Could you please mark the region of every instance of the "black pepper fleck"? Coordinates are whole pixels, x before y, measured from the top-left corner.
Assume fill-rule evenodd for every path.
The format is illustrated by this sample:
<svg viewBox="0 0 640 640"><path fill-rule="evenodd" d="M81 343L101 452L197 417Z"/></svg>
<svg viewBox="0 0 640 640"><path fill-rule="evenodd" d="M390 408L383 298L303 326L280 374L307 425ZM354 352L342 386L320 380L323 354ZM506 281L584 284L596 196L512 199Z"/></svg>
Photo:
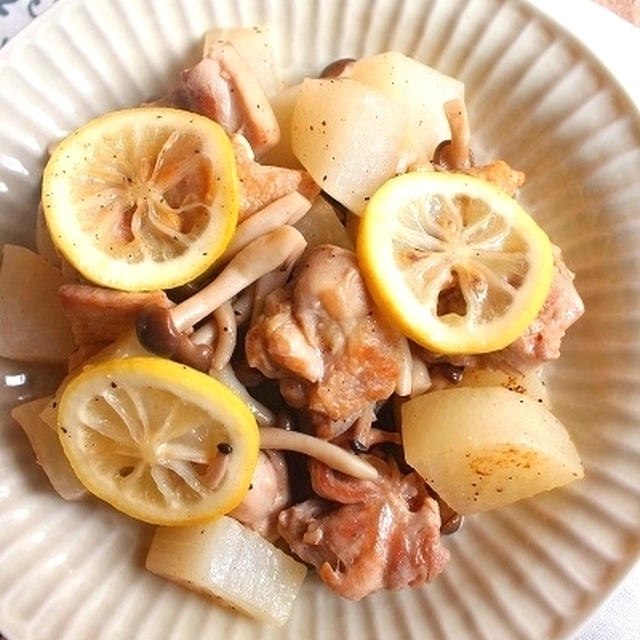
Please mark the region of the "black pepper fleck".
<svg viewBox="0 0 640 640"><path fill-rule="evenodd" d="M219 452L225 455L231 454L233 450L232 446L228 443L222 442L217 444L217 448Z"/></svg>

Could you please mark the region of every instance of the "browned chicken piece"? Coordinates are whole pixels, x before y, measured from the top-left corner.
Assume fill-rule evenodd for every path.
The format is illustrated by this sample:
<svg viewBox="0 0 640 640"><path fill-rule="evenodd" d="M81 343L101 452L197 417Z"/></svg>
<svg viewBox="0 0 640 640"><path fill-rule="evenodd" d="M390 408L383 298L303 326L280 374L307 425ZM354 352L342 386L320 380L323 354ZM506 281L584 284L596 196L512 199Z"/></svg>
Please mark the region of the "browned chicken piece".
<svg viewBox="0 0 640 640"><path fill-rule="evenodd" d="M463 170L464 173L481 178L497 187L513 197L524 183L525 179L525 175L523 172L513 169L503 160L498 160L485 165L468 167Z"/></svg>
<svg viewBox="0 0 640 640"><path fill-rule="evenodd" d="M554 273L550 291L542 308L533 322L522 336L506 348L494 354L487 354L488 364L504 369L522 372L538 367L543 363L559 357L562 340L567 330L584 312L584 304L574 285L574 274L566 267L559 250L556 246L554 256Z"/></svg>
<svg viewBox="0 0 640 640"><path fill-rule="evenodd" d="M584 312L584 304L574 285L574 275L566 266L559 248L554 247L554 272L550 290L542 309L523 335L506 347L498 351L483 354L443 358L455 365L504 370L508 372L522 373L538 367L544 363L559 357L562 340L567 330ZM424 352L427 361L439 361L438 356Z"/></svg>
<svg viewBox="0 0 640 640"><path fill-rule="evenodd" d="M277 525L279 513L291 503L291 496L287 466L283 455L280 451L271 450L260 452L257 465L248 491L242 502L228 514L272 542L279 537Z"/></svg>
<svg viewBox="0 0 640 640"><path fill-rule="evenodd" d="M204 115L214 120L222 126L228 134L240 133L247 138L255 154L259 156L276 144L279 138L279 125L258 78L230 43L221 43L214 47L194 66L182 72L178 87L167 96L149 104L156 106L172 106Z"/></svg>
<svg viewBox="0 0 640 640"><path fill-rule="evenodd" d="M355 600L382 589L396 590L408 587L417 587L437 577L443 571L450 554L440 541L440 516L437 502L428 493L424 481L414 472L402 474L393 460L387 461L369 455L368 460L377 467L381 477L373 481L359 480L345 476L316 461L310 463L313 489L321 498L311 499L283 511L279 518L279 531L293 552L302 560L315 566L321 579L340 595Z"/></svg>
<svg viewBox="0 0 640 640"><path fill-rule="evenodd" d="M321 190L306 171L261 164L255 161L250 147L244 136L234 135L232 141L240 187L239 220L241 221L278 199L294 191L298 191L310 201L314 200Z"/></svg>
<svg viewBox="0 0 640 640"><path fill-rule="evenodd" d="M246 353L249 364L257 368L267 377L279 379L281 394L291 406L312 412L317 436L331 440L345 431L378 401L387 399L394 391L398 377L402 336L384 321L375 307L365 287L353 252L331 245L322 245L310 253L306 260L297 270L291 283L268 296L262 313L249 331L246 338Z"/></svg>
<svg viewBox="0 0 640 640"><path fill-rule="evenodd" d="M178 86L166 96L145 104L149 106L171 106L202 114L218 122L232 139L240 184L240 198L239 215L240 221L281 197L297 190L309 200L313 200L321 190L305 171L273 166L262 165L255 161L277 142L280 134L278 124L269 102L257 78L230 43L218 43L196 65L182 72Z"/></svg>
<svg viewBox="0 0 640 640"><path fill-rule="evenodd" d="M135 326L136 318L142 309L151 306L169 308L172 304L163 291L139 293L118 291L85 284L63 284L58 291L63 310L70 322L72 333L79 349L72 357L69 368L74 368L109 343L115 341Z"/></svg>

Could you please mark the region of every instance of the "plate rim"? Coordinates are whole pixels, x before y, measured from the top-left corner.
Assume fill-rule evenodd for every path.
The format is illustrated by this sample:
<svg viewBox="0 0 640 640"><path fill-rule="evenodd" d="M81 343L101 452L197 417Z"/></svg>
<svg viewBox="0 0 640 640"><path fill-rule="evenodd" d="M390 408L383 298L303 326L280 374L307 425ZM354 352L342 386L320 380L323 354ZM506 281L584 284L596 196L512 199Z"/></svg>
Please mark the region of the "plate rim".
<svg viewBox="0 0 640 640"><path fill-rule="evenodd" d="M616 91L623 95L635 112L636 124L640 124L640 76L638 76L638 86L633 92L629 92L627 82L621 82L615 68L611 68L611 63L605 65L598 52L599 43L585 41L584 35L577 35L568 24L557 18L559 14L548 10L554 3L548 0L508 0L515 5L526 6L531 12L537 14L550 21L565 34L572 44L580 49L581 53L589 58L589 63L607 76L608 80L615 86ZM38 32L57 20L60 14L74 6L83 4L85 0L59 0L45 12L36 17L33 21L12 38L0 51L0 65L11 62L17 49L34 38ZM616 589L628 574L640 564L640 532L635 543L635 560L627 565L619 567L611 579L611 586L604 592L599 592L593 599L593 603L566 628L569 635L575 634L587 624L597 610L614 596ZM595 11L595 15L602 11L602 17L607 10L587 0L583 0L582 5L590 4ZM636 47L640 53L640 37ZM612 16L619 20L618 16ZM634 91L638 91L637 97ZM566 3L555 3L561 5Z"/></svg>

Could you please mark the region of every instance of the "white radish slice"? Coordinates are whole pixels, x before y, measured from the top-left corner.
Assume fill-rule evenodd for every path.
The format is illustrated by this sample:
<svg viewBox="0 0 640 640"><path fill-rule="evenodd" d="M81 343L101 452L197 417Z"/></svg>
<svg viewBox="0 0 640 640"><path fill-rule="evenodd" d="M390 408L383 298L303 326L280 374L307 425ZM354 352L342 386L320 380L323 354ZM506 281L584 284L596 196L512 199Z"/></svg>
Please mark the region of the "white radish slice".
<svg viewBox="0 0 640 640"><path fill-rule="evenodd" d="M496 508L566 484L584 476L584 472L577 450L566 429L543 404L528 396L499 387L464 387L424 393L402 404L402 436L406 460L441 498L460 515Z"/></svg>
<svg viewBox="0 0 640 640"><path fill-rule="evenodd" d="M42 468L56 492L66 500L78 500L88 495L87 491L75 475L62 449L56 430L43 420L41 414L51 402L51 397L44 397L19 405L12 409L11 416L22 428L27 436L34 451L38 463Z"/></svg>
<svg viewBox="0 0 640 640"><path fill-rule="evenodd" d="M301 83L285 88L269 98L271 106L279 126L280 130L280 138L277 144L265 153L260 159L263 164L299 169L303 166L293 153L292 146L291 126L294 108L302 87Z"/></svg>
<svg viewBox="0 0 640 640"><path fill-rule="evenodd" d="M330 244L354 251L354 244L348 234L347 230L338 217L334 208L320 195L314 201L310 209L294 226L301 232L307 242L305 253L309 253L319 246L325 244Z"/></svg>
<svg viewBox="0 0 640 640"><path fill-rule="evenodd" d="M306 574L306 567L289 556L256 533L230 517L223 516L211 522L199 526L183 527L160 527L156 530L146 561L146 567L149 571L189 588L220 600L222 604L238 609L259 620L279 626L283 625L289 617L294 600Z"/></svg>
<svg viewBox="0 0 640 640"><path fill-rule="evenodd" d="M402 107L383 93L352 79L304 79L293 113L291 127L291 140L293 152L320 187L351 211L361 213L370 197L378 187L396 172L405 136L406 119Z"/></svg>
<svg viewBox="0 0 640 640"><path fill-rule="evenodd" d="M68 320L64 314L57 293L58 288L64 281L60 272L39 255L24 247L6 244L3 248L0 276L0 357L29 362L65 362L75 348Z"/></svg>
<svg viewBox="0 0 640 640"><path fill-rule="evenodd" d="M407 115L407 125L405 143L407 152L414 152L417 162L431 161L435 150L439 143L451 138L450 128L445 112L444 104L456 99L464 110L464 84L458 80L443 74L399 52L386 52L358 60L352 67L351 77L382 92L389 97L400 104Z"/></svg>

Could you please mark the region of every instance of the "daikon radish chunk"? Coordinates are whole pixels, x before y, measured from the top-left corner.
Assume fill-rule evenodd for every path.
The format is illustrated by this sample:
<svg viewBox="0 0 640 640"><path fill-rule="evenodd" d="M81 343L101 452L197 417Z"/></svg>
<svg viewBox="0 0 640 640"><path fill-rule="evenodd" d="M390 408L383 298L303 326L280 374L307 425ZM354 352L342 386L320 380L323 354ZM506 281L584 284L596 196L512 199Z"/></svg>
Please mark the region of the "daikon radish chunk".
<svg viewBox="0 0 640 640"><path fill-rule="evenodd" d="M289 556L256 533L229 517L224 516L209 523L188 527L159 527L154 535L146 561L146 569L189 588L220 600L223 604L242 611L258 619L281 627L289 617L294 600L306 574L306 567Z"/></svg>
<svg viewBox="0 0 640 640"><path fill-rule="evenodd" d="M34 252L23 247L8 244L3 247L2 265L0 269L0 356L28 362L64 362L75 348L69 324L62 310L57 291L63 280L59 271Z"/></svg>
<svg viewBox="0 0 640 640"><path fill-rule="evenodd" d="M354 213L361 213L374 191L396 172L402 153L406 120L403 108L381 92L348 78L335 79L305 79L293 112L291 131L293 151L302 164L322 189Z"/></svg>
<svg viewBox="0 0 640 640"><path fill-rule="evenodd" d="M568 483L584 476L582 465L574 444L565 428L544 405L526 395L518 394L501 387L465 387L429 392L408 401L401 406L402 435L406 460L456 513L465 514L493 509Z"/></svg>
<svg viewBox="0 0 640 640"><path fill-rule="evenodd" d="M297 169L303 166L293 152L292 145L291 126L294 108L303 84L296 84L282 90L269 98L270 103L280 129L280 138L277 144L266 152L261 158L261 162L265 164Z"/></svg>
<svg viewBox="0 0 640 640"><path fill-rule="evenodd" d="M41 419L40 414L51 401L51 397L44 397L19 405L11 410L11 416L22 428L27 436L34 451L38 463L42 468L56 492L63 498L67 500L77 500L86 496L88 492L75 475L63 451L56 431Z"/></svg>
<svg viewBox="0 0 640 640"><path fill-rule="evenodd" d="M351 69L351 77L356 80L379 90L402 105L403 110L407 115L407 125L405 143L407 149L415 152L417 161L431 161L435 150L439 143L451 138L450 128L444 110L444 105L447 101L457 99L464 105L464 85L460 81L445 75L398 52L387 52L357 60Z"/></svg>
<svg viewBox="0 0 640 640"><path fill-rule="evenodd" d="M275 61L270 31L267 27L257 27L219 28L212 29L205 34L203 50L203 57L216 46L225 42L231 43L259 80L265 93L268 97L278 92L282 86Z"/></svg>
<svg viewBox="0 0 640 640"><path fill-rule="evenodd" d="M508 373L498 370L465 368L462 380L457 386L463 387L467 386L472 387L495 387L500 386L514 392L527 395L540 403L550 406L548 393L543 376L541 367L522 374Z"/></svg>
<svg viewBox="0 0 640 640"><path fill-rule="evenodd" d="M335 210L321 195L315 199L313 204L307 213L294 225L302 234L307 242L306 252L308 253L322 244L332 244L353 251L354 245L344 226L340 221Z"/></svg>

